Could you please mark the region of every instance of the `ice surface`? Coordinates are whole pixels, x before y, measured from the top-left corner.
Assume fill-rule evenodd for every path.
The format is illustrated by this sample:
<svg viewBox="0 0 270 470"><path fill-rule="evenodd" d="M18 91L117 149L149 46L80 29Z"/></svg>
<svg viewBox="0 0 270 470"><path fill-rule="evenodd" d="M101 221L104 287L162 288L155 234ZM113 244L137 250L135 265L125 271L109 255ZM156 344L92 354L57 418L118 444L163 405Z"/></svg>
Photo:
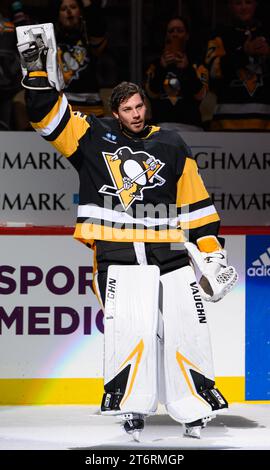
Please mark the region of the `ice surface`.
<svg viewBox="0 0 270 470"><path fill-rule="evenodd" d="M115 417L100 415L97 407L85 406L26 406L0 407L0 450L42 450L79 449L83 450L104 449L187 449L240 450L270 449L270 404L233 404L227 411L209 423L203 431L201 440L186 438L182 436L182 426L174 421L162 411L157 415L147 418L145 429L141 435L141 442L136 444L131 437L123 432Z"/></svg>

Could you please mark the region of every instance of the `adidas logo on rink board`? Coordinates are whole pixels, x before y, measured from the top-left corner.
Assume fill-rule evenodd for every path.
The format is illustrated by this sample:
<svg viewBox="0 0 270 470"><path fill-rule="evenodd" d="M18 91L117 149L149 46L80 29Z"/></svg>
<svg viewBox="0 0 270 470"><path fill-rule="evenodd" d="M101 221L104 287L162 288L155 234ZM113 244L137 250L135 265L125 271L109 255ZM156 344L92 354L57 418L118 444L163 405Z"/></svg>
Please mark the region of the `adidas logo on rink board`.
<svg viewBox="0 0 270 470"><path fill-rule="evenodd" d="M263 277L261 276L269 276L270 278L270 247L268 247L266 251L261 255L260 254L259 258L252 263L252 267L249 267L247 271L248 276L254 277L257 276Z"/></svg>

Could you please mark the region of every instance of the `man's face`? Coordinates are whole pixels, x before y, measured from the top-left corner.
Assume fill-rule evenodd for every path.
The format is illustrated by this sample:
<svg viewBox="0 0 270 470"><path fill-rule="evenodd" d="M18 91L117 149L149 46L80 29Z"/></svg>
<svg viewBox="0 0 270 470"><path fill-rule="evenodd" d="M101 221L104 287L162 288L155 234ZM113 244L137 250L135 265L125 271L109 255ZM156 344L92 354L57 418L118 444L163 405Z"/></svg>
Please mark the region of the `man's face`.
<svg viewBox="0 0 270 470"><path fill-rule="evenodd" d="M121 103L118 109L118 112L113 112L114 117L119 120L122 124L124 126L131 131L135 133L142 131L145 125L145 121L146 107L139 93L136 93L126 100Z"/></svg>
<svg viewBox="0 0 270 470"><path fill-rule="evenodd" d="M245 23L246 23L250 22L253 18L256 10L256 6L257 6L256 0L230 0L230 9L234 17Z"/></svg>

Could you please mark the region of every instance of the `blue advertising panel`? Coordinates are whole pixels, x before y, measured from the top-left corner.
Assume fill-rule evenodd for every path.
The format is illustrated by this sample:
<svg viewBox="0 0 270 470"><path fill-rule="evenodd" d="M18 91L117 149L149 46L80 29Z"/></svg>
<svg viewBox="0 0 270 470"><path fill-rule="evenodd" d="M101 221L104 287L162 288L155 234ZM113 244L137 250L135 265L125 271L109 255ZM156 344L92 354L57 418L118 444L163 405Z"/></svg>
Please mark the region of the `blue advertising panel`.
<svg viewBox="0 0 270 470"><path fill-rule="evenodd" d="M246 400L270 400L270 235L246 236Z"/></svg>

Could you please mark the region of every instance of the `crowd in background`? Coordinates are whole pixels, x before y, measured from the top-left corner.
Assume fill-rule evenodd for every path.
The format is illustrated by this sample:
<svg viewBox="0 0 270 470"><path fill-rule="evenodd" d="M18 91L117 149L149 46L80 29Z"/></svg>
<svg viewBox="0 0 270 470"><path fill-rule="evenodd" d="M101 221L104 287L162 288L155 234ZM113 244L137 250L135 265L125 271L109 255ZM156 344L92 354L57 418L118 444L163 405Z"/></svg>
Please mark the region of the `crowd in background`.
<svg viewBox="0 0 270 470"><path fill-rule="evenodd" d="M220 18L215 29L205 28L198 18L202 2L190 2L189 16L181 16L169 8L163 22L164 31L157 26L155 31L151 30L151 21L146 19L143 34L143 63L142 84L146 90L149 111L148 121L157 124L162 123L165 128L177 127L181 130L242 131L267 131L270 127L270 32L268 26L268 18L262 15L261 2L254 0L222 0L228 14L223 23ZM1 0L0 7L0 130L31 130L24 104L24 92L20 83L21 77L20 62L17 52L15 26L36 24L50 21L54 23L58 50L58 57L65 81L65 92L73 109L95 114L100 117L110 114L107 103L110 91L119 81L130 80L129 64L130 58L130 17L126 14L128 2L99 0L44 0L44 8L35 8L36 2L26 1ZM152 22L158 22L153 9ZM166 2L160 2L160 14ZM149 9L152 2L147 2Z"/></svg>

